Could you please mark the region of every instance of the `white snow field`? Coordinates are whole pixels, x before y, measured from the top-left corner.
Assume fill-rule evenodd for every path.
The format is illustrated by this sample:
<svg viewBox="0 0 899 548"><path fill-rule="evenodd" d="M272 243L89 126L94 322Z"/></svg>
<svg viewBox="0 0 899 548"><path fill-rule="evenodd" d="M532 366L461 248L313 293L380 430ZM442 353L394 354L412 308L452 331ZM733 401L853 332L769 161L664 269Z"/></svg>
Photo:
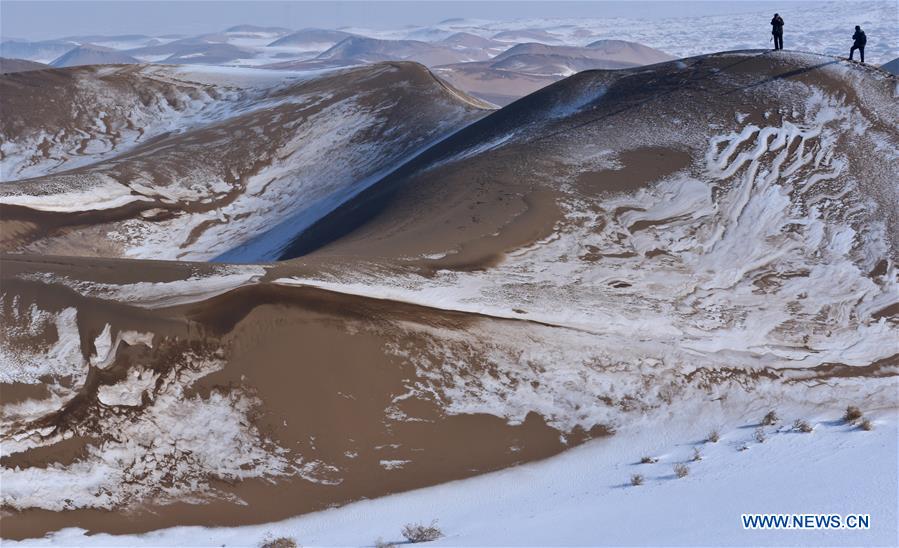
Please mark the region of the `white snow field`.
<svg viewBox="0 0 899 548"><path fill-rule="evenodd" d="M724 419L716 401L687 404L680 411L694 418L686 427L682 416L648 417L609 438L596 440L552 458L469 479L367 501L270 524L231 528L178 527L134 536L88 535L81 529L66 529L48 537L7 545L108 546L254 546L285 536L304 546L373 546L376 540L402 544L401 528L407 523L436 521L445 536L427 546L576 545L715 545L896 546L899 542L897 523L897 418L893 410L868 413L874 419L875 429L869 432L841 421L841 409L823 409L805 417L815 427L813 433L801 433L791 428L796 415L780 408L781 423L765 428L767 438L762 444L755 440L756 424L767 409L747 406L742 417L732 414ZM745 513L870 514L870 529L810 530L745 530L740 517ZM687 463L690 475L676 479L672 469L675 463ZM630 486L630 475L639 473L645 477L644 485ZM705 441L710 430L722 433L718 443ZM643 455L659 459L655 464L639 464ZM700 462L692 461L695 447L703 454Z"/></svg>

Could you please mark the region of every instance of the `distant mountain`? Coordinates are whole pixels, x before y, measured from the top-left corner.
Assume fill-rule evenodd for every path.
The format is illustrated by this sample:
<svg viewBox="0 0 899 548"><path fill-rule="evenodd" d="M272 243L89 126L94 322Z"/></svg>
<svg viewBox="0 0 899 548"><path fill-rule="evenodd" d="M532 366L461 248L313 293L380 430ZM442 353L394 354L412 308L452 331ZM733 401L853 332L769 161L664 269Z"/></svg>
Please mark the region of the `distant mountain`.
<svg viewBox="0 0 899 548"><path fill-rule="evenodd" d="M32 41L22 40L5 40L0 43L0 57L30 60L32 61L49 62L59 57L78 45L77 43L63 40Z"/></svg>
<svg viewBox="0 0 899 548"><path fill-rule="evenodd" d="M504 105L558 80L584 70L599 69L620 69L672 60L673 56L637 43L620 41L599 41L586 47L549 45L538 43L526 43L513 46L487 62L453 64L435 68L436 72L455 86L475 96L499 105Z"/></svg>
<svg viewBox="0 0 899 548"><path fill-rule="evenodd" d="M49 68L49 66L45 64L28 60L8 58L0 57L0 73L5 74L38 70Z"/></svg>
<svg viewBox="0 0 899 548"><path fill-rule="evenodd" d="M615 40L595 42L586 47L568 46L555 46L536 43L519 44L496 56L490 63L491 68L510 70L548 76L557 75L567 76L582 70L595 69L613 69L650 64L672 60L674 57L658 50L636 43Z"/></svg>
<svg viewBox="0 0 899 548"><path fill-rule="evenodd" d="M151 36L139 34L129 34L127 35L115 35L111 36L101 35L93 35L71 36L63 38L62 40L75 43L79 45L90 44L97 46L102 46L120 50L142 47L158 43L157 39Z"/></svg>
<svg viewBox="0 0 899 548"><path fill-rule="evenodd" d="M254 51L223 42L213 42L203 38L185 38L164 44L125 51L127 54L147 62L178 63L196 63L213 64L229 62L239 59L251 58L255 56Z"/></svg>
<svg viewBox="0 0 899 548"><path fill-rule="evenodd" d="M136 64L141 62L139 60L124 53L111 48L90 44L86 44L73 49L54 60L50 65L54 67L68 67L84 65L113 64Z"/></svg>
<svg viewBox="0 0 899 548"><path fill-rule="evenodd" d="M286 35L272 42L267 45L273 47L292 46L309 51L324 51L345 39L356 35L344 31L312 28L307 28Z"/></svg>
<svg viewBox="0 0 899 548"><path fill-rule="evenodd" d="M893 74L899 75L899 57L880 66L880 68L889 72Z"/></svg>
<svg viewBox="0 0 899 548"><path fill-rule="evenodd" d="M500 32L492 36L492 39L503 42L536 42L550 44L561 44L563 41L553 34L541 29L525 29L521 30L513 30Z"/></svg>
<svg viewBox="0 0 899 548"><path fill-rule="evenodd" d="M460 52L442 44L411 40L382 40L357 36L352 36L340 42L317 57L317 61L349 61L370 63L394 60L406 60L415 61L428 66L440 65L487 59L489 56L481 50Z"/></svg>
<svg viewBox="0 0 899 548"><path fill-rule="evenodd" d="M287 34L293 31L292 30L284 27L265 27L246 24L238 25L225 29L224 33L229 34L242 34L246 33L261 34L265 33L278 34Z"/></svg>
<svg viewBox="0 0 899 548"><path fill-rule="evenodd" d="M246 59L255 57L255 53L246 49L231 44L223 43L214 43L201 46L190 47L178 52L161 61L167 64L219 64L226 63L240 59Z"/></svg>
<svg viewBox="0 0 899 548"><path fill-rule="evenodd" d="M471 52L475 52L479 50L488 54L488 56L495 56L509 48L510 44L494 40L473 34L464 32L458 32L438 42L457 51Z"/></svg>
<svg viewBox="0 0 899 548"><path fill-rule="evenodd" d="M423 27L408 32L404 37L405 39L416 40L421 40L431 42L436 42L447 38L453 34L453 31L436 28L427 27Z"/></svg>
<svg viewBox="0 0 899 548"><path fill-rule="evenodd" d="M603 58L607 59L639 64L652 64L674 59L675 57L659 50L634 42L619 40L599 40L586 45L587 49L599 52Z"/></svg>
<svg viewBox="0 0 899 548"><path fill-rule="evenodd" d="M441 43L453 46L461 46L473 48L475 47L486 48L490 48L499 46L508 47L508 44L504 44L498 41L473 34L465 32L458 32L440 41Z"/></svg>

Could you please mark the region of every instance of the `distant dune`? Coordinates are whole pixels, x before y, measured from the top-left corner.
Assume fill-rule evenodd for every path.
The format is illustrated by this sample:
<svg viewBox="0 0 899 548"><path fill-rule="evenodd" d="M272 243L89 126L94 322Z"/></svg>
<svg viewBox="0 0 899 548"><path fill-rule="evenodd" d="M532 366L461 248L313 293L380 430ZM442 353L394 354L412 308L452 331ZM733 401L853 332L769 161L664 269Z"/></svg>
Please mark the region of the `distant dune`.
<svg viewBox="0 0 899 548"><path fill-rule="evenodd" d="M597 69L619 69L672 60L673 56L637 43L621 41L599 41L584 47L547 45L538 43L526 43L515 45L486 62L457 64L436 68L437 73L461 89L476 96L499 105L504 105L560 79L584 70Z"/></svg>
<svg viewBox="0 0 899 548"><path fill-rule="evenodd" d="M561 44L563 41L557 36L545 30L539 29L527 29L523 30L516 30L502 31L495 34L490 38L497 41L517 43L534 42L549 44Z"/></svg>
<svg viewBox="0 0 899 548"><path fill-rule="evenodd" d="M270 43L269 46L273 47L286 46L294 46L305 49L322 51L327 49L347 38L354 36L350 33L336 30L331 30L310 28L300 30L286 35Z"/></svg>
<svg viewBox="0 0 899 548"><path fill-rule="evenodd" d="M188 64L200 63L205 64L223 64L239 59L253 58L256 54L252 50L221 41L213 41L207 38L185 38L162 44L128 50L124 53L147 62L160 62L165 63Z"/></svg>
<svg viewBox="0 0 899 548"><path fill-rule="evenodd" d="M98 46L90 44L86 44L73 49L59 57L50 63L51 66L59 68L87 65L114 64L131 64L140 63L139 60L126 54L108 47Z"/></svg>
<svg viewBox="0 0 899 548"><path fill-rule="evenodd" d="M893 74L899 74L899 57L882 65L881 64L881 68Z"/></svg>
<svg viewBox="0 0 899 548"><path fill-rule="evenodd" d="M488 58L488 54L481 49L460 51L441 44L414 40L382 40L354 36L345 39L320 55L316 59L322 61L341 61L374 62L393 60L405 60L414 61L429 66L440 65L470 61L482 60Z"/></svg>
<svg viewBox="0 0 899 548"><path fill-rule="evenodd" d="M244 24L230 27L225 29L224 33L229 34L287 34L291 32L291 29L280 27L266 27L254 25Z"/></svg>
<svg viewBox="0 0 899 548"><path fill-rule="evenodd" d="M20 40L3 40L0 44L0 56L7 58L12 58L44 62L48 63L69 51L78 46L78 44L73 42L61 40L33 41L35 42Z"/></svg>

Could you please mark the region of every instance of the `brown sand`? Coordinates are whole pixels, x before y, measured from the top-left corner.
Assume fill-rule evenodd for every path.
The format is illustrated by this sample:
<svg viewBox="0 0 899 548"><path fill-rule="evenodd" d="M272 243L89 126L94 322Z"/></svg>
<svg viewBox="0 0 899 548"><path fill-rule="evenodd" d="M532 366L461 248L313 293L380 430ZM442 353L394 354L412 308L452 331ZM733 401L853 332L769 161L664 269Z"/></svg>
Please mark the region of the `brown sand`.
<svg viewBox="0 0 899 548"><path fill-rule="evenodd" d="M124 347L112 367L92 370L78 397L61 412L41 419L41 424L86 432L73 439L9 456L3 465L42 467L52 463L68 464L84 457L86 445L100 443L109 433L103 431L96 396L99 386L119 382L137 364L162 372L173 366L172 355L190 348L195 352L223 352L227 367L198 381L190 391L202 396L239 387L259 398L263 404L252 420L262 433L304 460L319 460L337 468L340 485L321 485L297 477L216 484L218 488L247 502L249 507L218 499L200 505L182 503L117 511L81 510L54 512L41 510L9 511L2 518L3 538L27 538L72 525L112 533L138 532L184 524L233 525L268 522L341 503L436 484L552 455L571 445L604 433L602 429L567 433L568 444L560 443L559 432L533 413L519 426L490 415L445 415L440 404L424 393L398 402L395 408L408 417L406 421L386 412L395 397L405 393L418 379L416 370L406 359L387 351L392 340L414 341L414 331L397 332L395 321L454 329L477 328L478 317L309 289L264 285L245 287L206 301L159 310L146 310L75 295L71 290L12 278L44 260L52 272L85 275L88 259L21 260L4 257L3 289L20 297L23 307L32 301L49 310L75 305L84 348L108 321L116 332L125 329L153 330L157 343L152 350L142 347ZM143 279L171 279L190 266L177 263L150 263ZM385 469L380 461L409 460L402 468ZM96 266L122 264L103 259ZM14 387L3 385L3 397Z"/></svg>

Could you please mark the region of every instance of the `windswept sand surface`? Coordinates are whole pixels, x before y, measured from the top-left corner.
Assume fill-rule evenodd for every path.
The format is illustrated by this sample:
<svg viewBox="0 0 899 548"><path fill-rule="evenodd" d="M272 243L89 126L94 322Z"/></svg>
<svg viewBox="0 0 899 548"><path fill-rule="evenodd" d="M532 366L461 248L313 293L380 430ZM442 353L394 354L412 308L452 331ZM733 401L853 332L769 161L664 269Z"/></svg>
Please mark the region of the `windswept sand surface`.
<svg viewBox="0 0 899 548"><path fill-rule="evenodd" d="M743 413L776 407L801 417L826 417L855 404L889 421L896 414L899 364L899 282L897 278L899 135L898 79L883 71L810 54L741 51L686 59L645 68L581 72L493 113L416 65L391 63L344 70L282 85L233 84L236 74L190 73L194 85L235 88L198 109L197 127L139 142L70 170L31 164L45 173L0 185L3 220L0 362L2 397L2 537L28 538L69 527L121 535L180 525L236 525L265 523L350 502L442 483L549 457L593 439L578 451L601 446L617 431L644 440L653 427L688 429L699 409L716 409L734 429ZM122 189L123 203L110 208L84 208L72 191L117 200L109 188ZM326 208L306 202L320 186L331 194ZM190 175L199 187L189 197L183 183ZM244 110L209 119L222 108ZM222 263L150 260L188 258ZM131 66L136 75L161 69Z"/></svg>

